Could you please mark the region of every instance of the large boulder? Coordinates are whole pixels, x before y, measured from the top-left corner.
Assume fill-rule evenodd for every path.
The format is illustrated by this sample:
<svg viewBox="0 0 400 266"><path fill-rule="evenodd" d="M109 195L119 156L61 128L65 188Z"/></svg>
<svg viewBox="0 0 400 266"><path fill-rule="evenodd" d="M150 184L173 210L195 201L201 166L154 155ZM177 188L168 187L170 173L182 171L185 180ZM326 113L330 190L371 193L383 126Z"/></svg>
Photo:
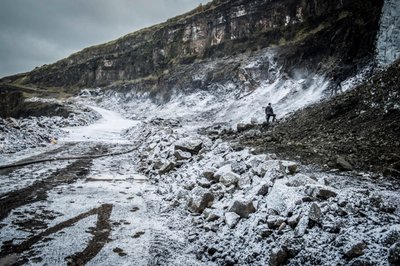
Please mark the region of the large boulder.
<svg viewBox="0 0 400 266"><path fill-rule="evenodd" d="M188 202L188 208L191 212L198 213L202 213L204 210L212 205L214 200L214 196L213 193L206 189L199 187L196 188L191 191L191 195Z"/></svg>
<svg viewBox="0 0 400 266"><path fill-rule="evenodd" d="M179 150L193 154L198 154L201 149L203 145L203 141L201 139L187 138L183 138L185 139L181 139L176 142L175 143L175 147L174 145L175 151L178 150Z"/></svg>
<svg viewBox="0 0 400 266"><path fill-rule="evenodd" d="M241 199L237 199L232 202L228 209L229 212L233 212L237 214L241 217L243 218L247 218L250 214L255 212L256 210L252 201L248 201Z"/></svg>

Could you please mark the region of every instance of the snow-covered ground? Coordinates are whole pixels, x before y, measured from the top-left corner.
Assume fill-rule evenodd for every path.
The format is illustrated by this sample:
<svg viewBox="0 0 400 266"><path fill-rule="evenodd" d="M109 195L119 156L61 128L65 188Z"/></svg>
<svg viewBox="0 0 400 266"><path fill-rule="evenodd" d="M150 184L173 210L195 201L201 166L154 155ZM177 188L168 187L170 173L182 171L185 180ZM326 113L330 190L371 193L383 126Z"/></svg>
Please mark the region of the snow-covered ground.
<svg viewBox="0 0 400 266"><path fill-rule="evenodd" d="M88 106L101 115L101 118L97 121L87 126L71 127L63 129L68 133L59 139L62 142L80 142L84 141L112 143L127 143L126 139L122 139L121 133L122 131L131 127L137 126L141 122L127 119L124 118L116 112L110 111L103 108L92 106Z"/></svg>
<svg viewBox="0 0 400 266"><path fill-rule="evenodd" d="M195 91L188 94L175 94L169 102L162 105L156 104L148 98L112 92L96 93L96 97L75 99L90 106L103 117L91 125L66 128L67 136L60 135L58 143L41 154L34 151L36 156L58 157L81 156L118 153L107 157L36 164L0 172L0 201L4 208L0 212L3 218L0 222L0 266L6 261L26 263L30 265L65 265L75 259L83 260L90 265L267 265L280 265L285 262L291 265L366 265L387 265L389 254L400 237L400 197L398 185L377 175L353 171L348 173L328 172L281 159L273 154L254 155L250 149L235 150L230 143L219 138L198 134L196 129L217 123L225 123L231 126L256 118L260 122L265 121L263 108L270 101L279 117L283 117L294 111L324 98L328 84L322 76L312 74L307 77L289 78L281 74L276 66L275 80L260 82L254 90L247 91L232 84L220 84L210 91ZM28 156L24 153L0 161L11 163ZM119 153L137 147L132 152L124 154ZM102 107L92 105L98 101Z"/></svg>

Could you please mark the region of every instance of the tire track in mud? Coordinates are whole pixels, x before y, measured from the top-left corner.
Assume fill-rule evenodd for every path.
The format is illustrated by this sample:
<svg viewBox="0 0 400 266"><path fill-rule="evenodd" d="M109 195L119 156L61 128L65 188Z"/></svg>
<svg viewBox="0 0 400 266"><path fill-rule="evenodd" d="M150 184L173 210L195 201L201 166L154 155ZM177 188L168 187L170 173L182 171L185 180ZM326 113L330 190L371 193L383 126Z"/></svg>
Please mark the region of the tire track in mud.
<svg viewBox="0 0 400 266"><path fill-rule="evenodd" d="M46 237L58 232L66 228L74 226L79 221L93 215L97 215L97 219L96 228L90 233L94 235L84 250L66 258L68 265L84 265L99 253L109 239L109 236L111 232L111 228L110 217L112 212L113 206L112 204L102 204L99 208L95 208L54 226L35 236L31 237L19 244L13 246L12 242L5 244L0 252L0 265L2 260L5 261L9 258L17 258L18 261L13 264L22 264L27 262L28 258L18 258L17 255L29 250L30 250L33 245L41 241Z"/></svg>
<svg viewBox="0 0 400 266"><path fill-rule="evenodd" d="M7 193L1 196L0 201L0 221L7 217L12 210L25 205L42 200L47 199L47 192L56 187L63 184L68 184L76 182L77 180L87 176L92 165L92 159L81 159L83 160L78 160L59 170L51 176L43 180L37 181L30 186ZM89 155L97 152L96 147L92 147L89 152L84 155Z"/></svg>

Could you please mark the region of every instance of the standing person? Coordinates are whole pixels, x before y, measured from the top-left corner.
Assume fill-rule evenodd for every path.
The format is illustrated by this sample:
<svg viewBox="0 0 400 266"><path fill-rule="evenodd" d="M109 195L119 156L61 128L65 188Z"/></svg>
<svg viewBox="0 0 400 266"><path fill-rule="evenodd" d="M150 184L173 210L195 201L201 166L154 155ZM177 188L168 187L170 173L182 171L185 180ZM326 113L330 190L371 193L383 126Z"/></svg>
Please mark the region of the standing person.
<svg viewBox="0 0 400 266"><path fill-rule="evenodd" d="M337 74L336 73L332 73L330 77L331 85L331 96L336 95L340 92L343 92L342 89L341 83Z"/></svg>
<svg viewBox="0 0 400 266"><path fill-rule="evenodd" d="M271 103L270 102L266 108L265 107L266 120L268 124L269 122L270 117L273 117L272 123L273 122L276 120L276 116L273 111L273 109L271 105Z"/></svg>

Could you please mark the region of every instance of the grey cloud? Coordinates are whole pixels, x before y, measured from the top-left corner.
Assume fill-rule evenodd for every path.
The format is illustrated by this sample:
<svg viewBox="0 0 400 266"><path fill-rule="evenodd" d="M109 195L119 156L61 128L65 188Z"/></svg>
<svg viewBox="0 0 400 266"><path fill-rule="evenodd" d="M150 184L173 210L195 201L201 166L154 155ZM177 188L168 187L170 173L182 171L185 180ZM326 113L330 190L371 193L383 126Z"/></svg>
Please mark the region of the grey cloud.
<svg viewBox="0 0 400 266"><path fill-rule="evenodd" d="M37 66L54 62L86 47L115 39L138 29L162 22L171 17L181 14L194 8L201 3L207 3L207 0L1 0L0 5L0 77L30 70Z"/></svg>

